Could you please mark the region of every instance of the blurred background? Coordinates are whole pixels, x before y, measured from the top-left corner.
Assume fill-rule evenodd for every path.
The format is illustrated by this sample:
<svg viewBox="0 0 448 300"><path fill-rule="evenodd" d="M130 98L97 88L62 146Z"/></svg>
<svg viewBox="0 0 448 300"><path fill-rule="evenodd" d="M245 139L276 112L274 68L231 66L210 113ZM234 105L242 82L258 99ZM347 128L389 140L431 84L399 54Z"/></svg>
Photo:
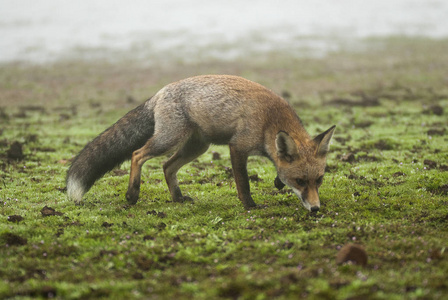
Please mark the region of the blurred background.
<svg viewBox="0 0 448 300"><path fill-rule="evenodd" d="M157 57L181 57L187 60L190 55L200 59L201 55L232 59L243 52L260 52L275 49L286 49L307 55L323 55L326 51L336 49L342 44L356 46L356 41L361 38L392 35L423 36L438 38L448 36L448 0L382 0L368 1L346 0L318 0L314 1L296 0L248 0L244 1L236 0L216 1L194 0L185 1L175 0L134 0L130 1L118 0L63 1L57 0L0 0L0 62L22 61L45 62L74 57L109 57L120 54L131 53L148 61Z"/></svg>

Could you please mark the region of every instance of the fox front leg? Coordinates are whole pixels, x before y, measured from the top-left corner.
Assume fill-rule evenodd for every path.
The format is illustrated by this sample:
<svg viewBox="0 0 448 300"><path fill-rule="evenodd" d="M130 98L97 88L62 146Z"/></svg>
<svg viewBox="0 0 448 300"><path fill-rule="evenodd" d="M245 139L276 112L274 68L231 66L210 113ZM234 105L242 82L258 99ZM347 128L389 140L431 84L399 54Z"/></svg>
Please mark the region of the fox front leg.
<svg viewBox="0 0 448 300"><path fill-rule="evenodd" d="M231 160L233 171L238 193L238 196L241 201L246 209L257 206L256 205L251 196L250 189L249 179L247 171L247 162L248 156L245 154L238 151L234 145L230 145L230 152Z"/></svg>
<svg viewBox="0 0 448 300"><path fill-rule="evenodd" d="M285 187L285 184L281 181L279 177L277 176L274 181L274 184L277 189L280 190Z"/></svg>

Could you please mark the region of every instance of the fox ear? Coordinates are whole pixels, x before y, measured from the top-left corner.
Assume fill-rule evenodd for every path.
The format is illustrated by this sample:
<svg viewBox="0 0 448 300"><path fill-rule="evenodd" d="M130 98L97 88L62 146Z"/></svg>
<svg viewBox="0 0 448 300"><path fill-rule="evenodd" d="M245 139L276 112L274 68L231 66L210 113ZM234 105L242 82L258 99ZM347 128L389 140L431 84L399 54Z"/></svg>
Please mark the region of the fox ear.
<svg viewBox="0 0 448 300"><path fill-rule="evenodd" d="M281 131L277 134L276 139L276 144L277 154L279 158L288 162L292 162L298 155L298 150L296 145L294 141L286 132L282 131Z"/></svg>
<svg viewBox="0 0 448 300"><path fill-rule="evenodd" d="M320 134L316 137L315 136L314 141L318 146L316 152L316 156L324 156L328 153L331 139L334 133L335 128L336 126L334 125L326 131Z"/></svg>

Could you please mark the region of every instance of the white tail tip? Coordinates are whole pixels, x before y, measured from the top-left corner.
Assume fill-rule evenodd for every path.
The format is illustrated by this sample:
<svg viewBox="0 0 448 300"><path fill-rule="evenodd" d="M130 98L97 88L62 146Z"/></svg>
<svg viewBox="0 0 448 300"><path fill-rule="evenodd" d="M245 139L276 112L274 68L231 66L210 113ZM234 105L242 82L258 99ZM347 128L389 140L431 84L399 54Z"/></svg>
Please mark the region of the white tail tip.
<svg viewBox="0 0 448 300"><path fill-rule="evenodd" d="M69 200L71 200L78 204L81 202L82 198L85 193L85 189L79 181L75 179L68 179L67 182L67 193Z"/></svg>

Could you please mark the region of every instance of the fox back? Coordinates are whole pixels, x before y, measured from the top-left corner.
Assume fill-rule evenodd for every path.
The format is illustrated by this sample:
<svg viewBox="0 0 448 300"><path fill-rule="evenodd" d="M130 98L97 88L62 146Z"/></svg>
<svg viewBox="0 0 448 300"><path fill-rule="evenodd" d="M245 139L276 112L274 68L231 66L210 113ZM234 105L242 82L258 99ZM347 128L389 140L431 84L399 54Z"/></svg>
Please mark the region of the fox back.
<svg viewBox="0 0 448 300"><path fill-rule="evenodd" d="M264 150L264 135L267 127L288 126L298 128L302 127L300 120L287 102L263 86L251 81L235 76L198 76L185 79L168 85L160 90L152 99L155 103L155 114L156 124L160 119L165 124L167 118L175 118L174 123L179 127L183 126L196 127L206 140L215 144L227 144L243 135L247 135L251 137L243 142L249 147ZM254 138L253 145L248 145ZM276 124L280 122L285 123L284 125ZM289 122L282 122L285 118Z"/></svg>

